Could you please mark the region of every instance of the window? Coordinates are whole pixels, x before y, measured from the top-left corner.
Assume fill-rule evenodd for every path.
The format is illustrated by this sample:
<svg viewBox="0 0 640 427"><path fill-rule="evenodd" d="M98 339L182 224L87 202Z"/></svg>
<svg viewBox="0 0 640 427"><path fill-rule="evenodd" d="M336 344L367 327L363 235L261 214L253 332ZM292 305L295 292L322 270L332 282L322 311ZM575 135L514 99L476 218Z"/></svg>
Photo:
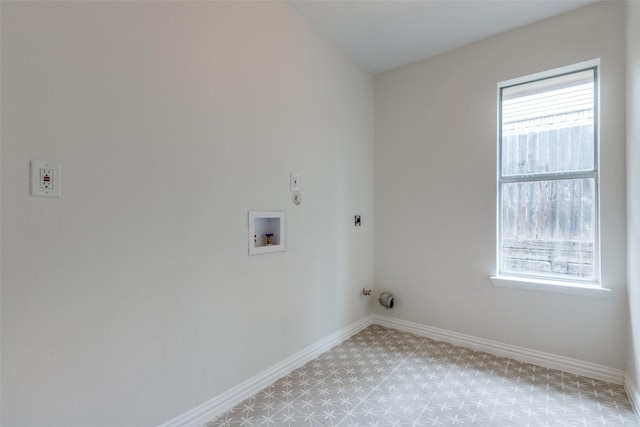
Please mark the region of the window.
<svg viewBox="0 0 640 427"><path fill-rule="evenodd" d="M598 160L598 64L589 63L499 84L498 242L498 276L518 277L558 282L566 281L599 287Z"/></svg>

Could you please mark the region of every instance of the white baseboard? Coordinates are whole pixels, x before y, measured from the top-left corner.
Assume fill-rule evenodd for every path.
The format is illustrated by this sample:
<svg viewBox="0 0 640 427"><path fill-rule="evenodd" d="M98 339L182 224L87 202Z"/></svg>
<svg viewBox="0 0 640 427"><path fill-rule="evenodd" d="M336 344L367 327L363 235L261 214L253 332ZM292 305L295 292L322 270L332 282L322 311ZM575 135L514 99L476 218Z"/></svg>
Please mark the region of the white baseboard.
<svg viewBox="0 0 640 427"><path fill-rule="evenodd" d="M638 390L634 382L628 374L629 373L625 373L624 380L624 384L625 390L633 407L634 413L636 414L636 418L640 419L640 395L638 394Z"/></svg>
<svg viewBox="0 0 640 427"><path fill-rule="evenodd" d="M281 362L208 401L162 424L157 427L200 427L217 416L225 412L282 377L352 336L373 323L371 314L357 322L311 345Z"/></svg>
<svg viewBox="0 0 640 427"><path fill-rule="evenodd" d="M552 369L556 369L571 373L620 385L625 383L624 371L601 365L561 356L498 342L415 323L395 318L377 315L373 315L373 323L423 336L437 340L459 345L524 362L534 364Z"/></svg>
<svg viewBox="0 0 640 427"><path fill-rule="evenodd" d="M517 360L617 384L623 383L637 415L640 408L640 396L631 378L622 371L601 365L502 343L390 317L372 314L312 345L242 383L208 401L162 424L157 427L200 427L293 370L301 366L370 325L375 324L400 330L470 348Z"/></svg>

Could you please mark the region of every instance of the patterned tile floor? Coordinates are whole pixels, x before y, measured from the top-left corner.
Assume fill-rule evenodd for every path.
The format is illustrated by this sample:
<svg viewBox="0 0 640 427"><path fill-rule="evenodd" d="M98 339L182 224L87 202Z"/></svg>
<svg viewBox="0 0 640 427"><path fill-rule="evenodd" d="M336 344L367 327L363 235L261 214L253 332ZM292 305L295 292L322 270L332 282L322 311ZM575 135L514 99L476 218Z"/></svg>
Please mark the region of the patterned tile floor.
<svg viewBox="0 0 640 427"><path fill-rule="evenodd" d="M608 383L487 354L379 326L373 325L274 383L209 423L205 427L242 426L307 426L314 427L337 426L537 426L639 426L623 386Z"/></svg>

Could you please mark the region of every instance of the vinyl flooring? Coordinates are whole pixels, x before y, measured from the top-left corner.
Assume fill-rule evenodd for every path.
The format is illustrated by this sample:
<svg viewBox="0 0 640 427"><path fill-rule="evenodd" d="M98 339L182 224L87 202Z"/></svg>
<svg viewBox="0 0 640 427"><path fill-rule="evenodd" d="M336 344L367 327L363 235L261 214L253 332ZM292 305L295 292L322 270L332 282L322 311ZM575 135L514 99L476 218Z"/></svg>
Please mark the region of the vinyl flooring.
<svg viewBox="0 0 640 427"><path fill-rule="evenodd" d="M623 386L609 383L488 354L376 325L372 325L269 386L209 423L205 427L296 426L322 427L329 426L536 426L639 426Z"/></svg>

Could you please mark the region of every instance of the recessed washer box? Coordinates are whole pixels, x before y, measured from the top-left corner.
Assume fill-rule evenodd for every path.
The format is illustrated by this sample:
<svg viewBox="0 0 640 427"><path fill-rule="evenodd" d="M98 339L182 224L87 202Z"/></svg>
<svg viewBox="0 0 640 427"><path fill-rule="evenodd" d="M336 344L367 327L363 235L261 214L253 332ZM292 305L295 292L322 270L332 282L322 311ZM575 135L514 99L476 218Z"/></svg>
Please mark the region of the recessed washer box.
<svg viewBox="0 0 640 427"><path fill-rule="evenodd" d="M248 239L249 255L255 255L274 252L285 251L284 211L249 211L249 234Z"/></svg>

